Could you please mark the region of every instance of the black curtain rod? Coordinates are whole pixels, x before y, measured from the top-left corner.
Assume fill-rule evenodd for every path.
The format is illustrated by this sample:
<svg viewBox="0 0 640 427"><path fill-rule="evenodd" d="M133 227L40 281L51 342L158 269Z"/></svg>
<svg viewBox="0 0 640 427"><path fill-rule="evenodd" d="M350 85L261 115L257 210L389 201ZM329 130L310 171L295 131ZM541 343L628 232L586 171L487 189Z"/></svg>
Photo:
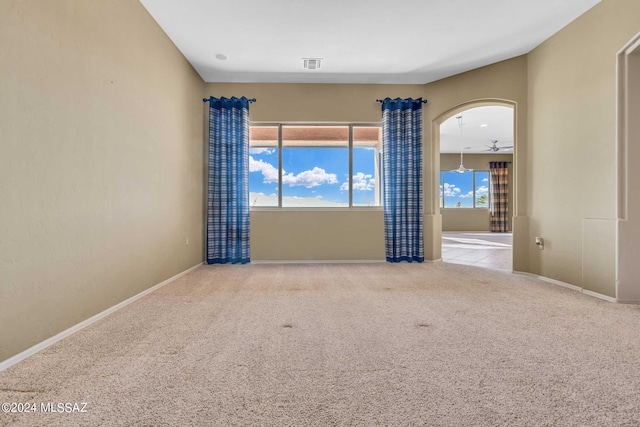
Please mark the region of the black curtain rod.
<svg viewBox="0 0 640 427"><path fill-rule="evenodd" d="M509 161L505 163L512 164L512 163L513 162ZM486 164L492 163L490 162ZM473 153L472 152L472 154L473 154Z"/></svg>
<svg viewBox="0 0 640 427"><path fill-rule="evenodd" d="M256 98L251 98L253 99L248 99L249 103L253 103L256 102ZM209 102L210 100L210 98L203 98L203 102Z"/></svg>
<svg viewBox="0 0 640 427"><path fill-rule="evenodd" d="M377 102L381 103L384 102L384 100L378 99L376 99L376 103ZM425 100L420 101L421 102L424 104L428 103L428 100L425 99ZM415 100L412 101L415 102L419 102L419 101Z"/></svg>

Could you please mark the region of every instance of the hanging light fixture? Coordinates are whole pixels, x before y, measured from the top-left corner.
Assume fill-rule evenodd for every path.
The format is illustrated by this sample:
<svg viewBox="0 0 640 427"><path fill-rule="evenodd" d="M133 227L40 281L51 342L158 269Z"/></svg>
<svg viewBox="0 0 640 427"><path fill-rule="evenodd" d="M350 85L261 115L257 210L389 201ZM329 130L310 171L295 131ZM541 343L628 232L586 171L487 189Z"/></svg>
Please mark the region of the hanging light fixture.
<svg viewBox="0 0 640 427"><path fill-rule="evenodd" d="M463 117L464 116L460 115L455 117L457 118L460 131L460 166L456 169L452 169L451 172L462 173L474 171L472 169L468 169L464 167L463 162Z"/></svg>

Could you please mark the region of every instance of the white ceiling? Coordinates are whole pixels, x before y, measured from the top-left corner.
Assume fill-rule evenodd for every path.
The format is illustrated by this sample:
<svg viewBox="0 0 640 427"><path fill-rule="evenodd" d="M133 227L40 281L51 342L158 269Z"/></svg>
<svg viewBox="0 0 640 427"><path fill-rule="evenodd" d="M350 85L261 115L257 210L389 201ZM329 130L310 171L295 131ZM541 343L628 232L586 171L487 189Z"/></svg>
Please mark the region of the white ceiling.
<svg viewBox="0 0 640 427"><path fill-rule="evenodd" d="M359 83L422 84L527 53L601 0L360 0L139 0L206 82ZM302 58L323 58L322 69L313 71L302 70ZM227 56L227 60L215 59L220 54Z"/></svg>
<svg viewBox="0 0 640 427"><path fill-rule="evenodd" d="M454 153L459 154L462 146L464 154L478 153L487 154L513 154L513 149L505 149L514 145L514 125L513 108L500 106L486 106L469 109L450 118L440 125L440 153ZM497 152L486 151L492 145L492 140L497 140L496 146L500 150ZM462 116L462 135L460 128L457 116Z"/></svg>

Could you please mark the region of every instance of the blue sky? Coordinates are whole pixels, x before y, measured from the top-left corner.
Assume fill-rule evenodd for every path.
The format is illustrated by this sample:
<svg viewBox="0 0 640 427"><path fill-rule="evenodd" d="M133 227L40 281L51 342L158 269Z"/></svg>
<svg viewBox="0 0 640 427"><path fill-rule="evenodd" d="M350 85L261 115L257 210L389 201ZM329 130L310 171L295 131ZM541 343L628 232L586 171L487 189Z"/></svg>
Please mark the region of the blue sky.
<svg viewBox="0 0 640 427"><path fill-rule="evenodd" d="M459 202L462 208L473 208L473 174L475 173L476 200L483 195L488 195L489 179L489 172L485 171L479 171L462 173L448 172L441 172L441 192L444 187L444 206L447 208L455 208ZM484 205L476 205L476 207L488 207L488 203Z"/></svg>
<svg viewBox="0 0 640 427"><path fill-rule="evenodd" d="M282 154L283 166L283 198L303 198L309 206L316 206L315 201L332 202L347 206L349 199L348 188L349 154L347 147L285 147ZM273 194L277 196L278 186L278 148L250 148L250 172L249 176L251 193L261 193L268 196ZM375 150L371 148L361 148L355 147L353 151L353 205L373 204L375 197L374 159Z"/></svg>
<svg viewBox="0 0 640 427"><path fill-rule="evenodd" d="M283 206L348 206L348 172L349 168L347 147L284 147L283 152ZM250 189L253 206L277 206L278 182L278 148L250 148ZM475 187L476 207L488 207L488 203L481 205L476 200L483 195L488 195L489 179L488 170L462 173L448 172L441 173L441 189L444 189L445 208L456 208L460 202L460 208L472 208L474 194L473 177L475 172ZM374 176L375 149L366 147L353 147L353 205L372 205L375 201L376 184ZM257 197L258 193L271 197Z"/></svg>

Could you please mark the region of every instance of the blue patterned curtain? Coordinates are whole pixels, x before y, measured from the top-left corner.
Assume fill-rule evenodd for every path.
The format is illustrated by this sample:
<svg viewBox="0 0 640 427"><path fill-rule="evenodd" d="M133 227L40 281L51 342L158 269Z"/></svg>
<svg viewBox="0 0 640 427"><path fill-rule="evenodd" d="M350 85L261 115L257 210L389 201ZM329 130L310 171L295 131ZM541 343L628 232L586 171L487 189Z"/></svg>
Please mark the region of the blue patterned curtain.
<svg viewBox="0 0 640 427"><path fill-rule="evenodd" d="M383 191L386 258L390 262L412 261L424 262L422 187L422 99L394 99L386 98L382 102L383 158Z"/></svg>
<svg viewBox="0 0 640 427"><path fill-rule="evenodd" d="M249 206L249 100L245 98L211 98L209 113L209 154L206 258L208 264L221 263L248 263L250 259L249 230L250 225Z"/></svg>

